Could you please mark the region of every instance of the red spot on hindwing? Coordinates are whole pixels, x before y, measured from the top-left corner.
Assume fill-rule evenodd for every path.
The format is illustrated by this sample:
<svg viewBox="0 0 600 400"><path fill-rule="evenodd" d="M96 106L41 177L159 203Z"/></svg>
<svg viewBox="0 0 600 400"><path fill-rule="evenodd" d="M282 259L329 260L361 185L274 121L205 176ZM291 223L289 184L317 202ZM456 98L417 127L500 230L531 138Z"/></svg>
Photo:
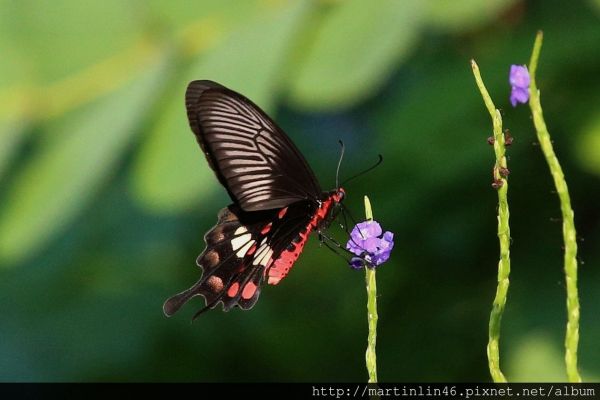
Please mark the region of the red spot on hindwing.
<svg viewBox="0 0 600 400"><path fill-rule="evenodd" d="M247 300L248 299L252 298L256 292L257 288L257 286L252 282L248 282L244 287L242 293L242 298Z"/></svg>
<svg viewBox="0 0 600 400"><path fill-rule="evenodd" d="M230 297L235 297L237 294L239 290L239 286L240 286L238 282L234 282L230 287L227 292L227 295Z"/></svg>

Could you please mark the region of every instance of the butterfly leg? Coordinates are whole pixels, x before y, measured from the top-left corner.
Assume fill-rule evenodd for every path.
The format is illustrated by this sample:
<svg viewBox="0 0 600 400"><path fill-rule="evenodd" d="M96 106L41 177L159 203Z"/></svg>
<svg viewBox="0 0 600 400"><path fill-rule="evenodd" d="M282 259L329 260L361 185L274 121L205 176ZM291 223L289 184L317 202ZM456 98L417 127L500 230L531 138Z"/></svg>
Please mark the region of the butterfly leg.
<svg viewBox="0 0 600 400"><path fill-rule="evenodd" d="M347 258L348 254L346 249L343 249L339 243L335 242L335 245L330 243L330 238L329 238L325 236L320 232L318 234L319 240L321 245L324 245L334 253L343 259L347 263L351 262L349 258ZM342 249L346 252L340 252L340 249Z"/></svg>
<svg viewBox="0 0 600 400"><path fill-rule="evenodd" d="M357 225L357 221L356 220L353 216L349 209L342 203L340 203L342 208L344 220L344 222L347 226L346 213L350 218L350 219L354 225Z"/></svg>
<svg viewBox="0 0 600 400"><path fill-rule="evenodd" d="M324 231L320 230L318 232L318 236L321 243L325 244L329 243L333 244L336 248L345 249L338 241L331 237L327 235Z"/></svg>
<svg viewBox="0 0 600 400"><path fill-rule="evenodd" d="M360 255L357 255L347 249L343 246L336 240L326 234L323 230L317 231L320 242L325 245L337 254L344 258L349 263L351 262L348 260L337 251L342 250L346 255L350 255L351 259L360 259L366 264L372 264L365 256L366 252ZM350 240L359 247L363 247L357 243L352 236L346 229L347 234L348 233ZM344 219L344 224L347 226L346 216L344 212L345 206L342 210L342 214ZM354 220L350 214L348 215Z"/></svg>
<svg viewBox="0 0 600 400"><path fill-rule="evenodd" d="M340 224L341 228L351 237L350 232L348 228L348 223L345 205L344 207L342 203L342 207L341 212L342 210L343 225L341 222Z"/></svg>
<svg viewBox="0 0 600 400"><path fill-rule="evenodd" d="M321 232L318 232L319 236L320 243L325 245L329 249L344 260L348 264L353 264L353 259L361 259L364 266L371 263L362 255L359 256L351 252L345 248L338 242L334 239L330 237L325 235Z"/></svg>
<svg viewBox="0 0 600 400"><path fill-rule="evenodd" d="M357 225L356 221L355 220L350 212L348 208L346 208L342 203L342 216L344 220L344 224L346 227L345 229L343 228L348 235L350 239L356 246L360 248L361 246L360 244L356 243L352 235L348 230L347 225L348 227L348 220L347 222L346 212L348 212L348 215L352 220L355 226ZM364 237L362 233L360 231L360 235ZM364 261L364 257L359 257L362 258Z"/></svg>
<svg viewBox="0 0 600 400"><path fill-rule="evenodd" d="M351 255L351 257L357 257L355 254L350 251L344 246L335 239L328 235L323 231L322 230L317 232L319 236L319 240L320 240L322 244L324 244L331 249L332 248L336 249L337 253L337 250L341 250L346 254ZM363 259L364 261L364 257L360 256L359 258Z"/></svg>

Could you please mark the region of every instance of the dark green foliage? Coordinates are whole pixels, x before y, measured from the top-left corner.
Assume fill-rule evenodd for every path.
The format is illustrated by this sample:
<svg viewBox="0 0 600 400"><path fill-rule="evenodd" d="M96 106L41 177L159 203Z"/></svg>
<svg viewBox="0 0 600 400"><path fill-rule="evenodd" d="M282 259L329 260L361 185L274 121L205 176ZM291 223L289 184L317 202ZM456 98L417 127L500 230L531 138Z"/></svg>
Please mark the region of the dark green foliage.
<svg viewBox="0 0 600 400"><path fill-rule="evenodd" d="M509 149L512 262L511 285L502 332L503 370L511 380L564 380L563 345L565 309L559 205L526 107L512 108L509 103L508 66L527 63L535 31L544 29L545 41L538 77L546 118L570 188L580 242L581 370L584 380L600 380L600 321L596 316L600 307L600 116L597 105L600 100L600 6L597 1L567 3L559 1L382 1L376 13L371 2L279 2L275 1L137 2L80 3L63 0L45 3L7 2L0 3L0 357L0 379L26 381L245 381L366 380L364 361L366 335L364 274L351 271L340 259L312 239L289 276L276 287L267 286L253 311L208 312L190 326L194 307L169 320L162 315L162 301L197 278L194 261L203 248L202 234L214 224L218 210L228 202L196 144L185 119L183 92L189 79L213 79L236 89L267 109L303 151L325 188L333 188L339 138L348 145L341 176L348 176L384 156L383 166L347 186L347 205L360 217L364 193L370 196L378 220L397 235L391 261L378 271L378 372L380 381L489 380L485 351L489 310L495 289L498 252L496 233L496 194L491 187L493 154L485 140L491 135L490 123L473 80L469 60L474 57L515 141ZM399 29L381 15L411 15ZM376 15L381 26L364 20Z"/></svg>

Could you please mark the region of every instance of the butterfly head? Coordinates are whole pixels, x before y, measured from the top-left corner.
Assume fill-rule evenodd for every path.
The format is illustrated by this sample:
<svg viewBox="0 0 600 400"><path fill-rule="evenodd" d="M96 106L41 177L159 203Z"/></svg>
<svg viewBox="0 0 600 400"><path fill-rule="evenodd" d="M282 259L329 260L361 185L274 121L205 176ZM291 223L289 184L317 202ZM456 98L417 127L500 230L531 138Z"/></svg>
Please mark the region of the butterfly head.
<svg viewBox="0 0 600 400"><path fill-rule="evenodd" d="M319 207L314 218L314 225L325 229L338 215L341 209L341 204L345 196L345 192L343 188L339 188L326 193L325 191L323 199L319 201Z"/></svg>
<svg viewBox="0 0 600 400"><path fill-rule="evenodd" d="M332 199L334 203L336 205L341 203L345 197L345 191L343 188L339 187L336 191L334 191L332 195Z"/></svg>

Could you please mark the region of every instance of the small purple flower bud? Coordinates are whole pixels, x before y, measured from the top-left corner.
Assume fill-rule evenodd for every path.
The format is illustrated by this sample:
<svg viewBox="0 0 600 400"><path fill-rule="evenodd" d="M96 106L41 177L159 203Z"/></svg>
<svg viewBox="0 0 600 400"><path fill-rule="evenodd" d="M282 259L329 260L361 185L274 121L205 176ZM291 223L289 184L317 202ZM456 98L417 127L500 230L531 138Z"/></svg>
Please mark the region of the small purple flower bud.
<svg viewBox="0 0 600 400"><path fill-rule="evenodd" d="M511 86L514 86L524 88L528 88L530 84L530 78L527 66L511 65L509 80Z"/></svg>
<svg viewBox="0 0 600 400"><path fill-rule="evenodd" d="M529 73L526 66L515 65L511 65L509 77L509 82L512 88L511 89L510 102L514 108L519 103L526 103L529 99L529 94L530 78Z"/></svg>
<svg viewBox="0 0 600 400"><path fill-rule="evenodd" d="M517 87L512 87L510 98L510 101L513 107L517 107L515 106L519 103L526 104L529 98L529 93L528 89L525 89Z"/></svg>

